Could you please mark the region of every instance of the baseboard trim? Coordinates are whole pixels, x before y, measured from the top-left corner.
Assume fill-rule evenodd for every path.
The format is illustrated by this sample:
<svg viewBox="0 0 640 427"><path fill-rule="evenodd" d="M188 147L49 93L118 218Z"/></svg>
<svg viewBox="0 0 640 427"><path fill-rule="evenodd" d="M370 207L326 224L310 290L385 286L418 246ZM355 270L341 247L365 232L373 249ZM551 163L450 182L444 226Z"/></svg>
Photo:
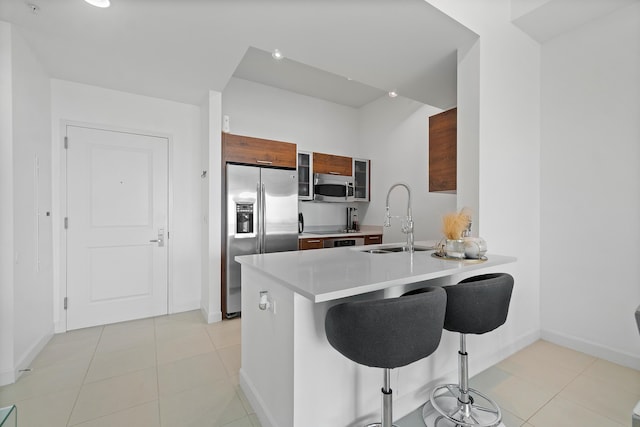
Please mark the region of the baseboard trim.
<svg viewBox="0 0 640 427"><path fill-rule="evenodd" d="M250 380L246 376L243 370L240 368L239 375L239 383L241 388L259 420L262 427L279 427L273 418L273 417L262 400L258 397L254 387Z"/></svg>
<svg viewBox="0 0 640 427"><path fill-rule="evenodd" d="M13 383L17 380L16 375L14 370L10 371L6 371L0 372L0 386L8 385Z"/></svg>
<svg viewBox="0 0 640 427"><path fill-rule="evenodd" d="M640 371L640 357L635 355L599 344L591 341L578 338L554 331L548 330L541 330L541 338L547 341L606 360L624 366Z"/></svg>
<svg viewBox="0 0 640 427"><path fill-rule="evenodd" d="M176 304L174 303L171 308L171 312L168 314L174 314L189 311L197 310L200 306L200 301L198 300L191 300L193 301L182 302L184 303Z"/></svg>
<svg viewBox="0 0 640 427"><path fill-rule="evenodd" d="M214 312L210 313L204 308L206 307L200 307L201 312L203 315L205 319L208 324L214 323L222 321L222 312Z"/></svg>
<svg viewBox="0 0 640 427"><path fill-rule="evenodd" d="M21 371L29 368L32 363L40 353L53 336L53 324L51 329L27 350L20 359L16 363L12 372L7 371L0 373L0 386L15 383L22 374Z"/></svg>

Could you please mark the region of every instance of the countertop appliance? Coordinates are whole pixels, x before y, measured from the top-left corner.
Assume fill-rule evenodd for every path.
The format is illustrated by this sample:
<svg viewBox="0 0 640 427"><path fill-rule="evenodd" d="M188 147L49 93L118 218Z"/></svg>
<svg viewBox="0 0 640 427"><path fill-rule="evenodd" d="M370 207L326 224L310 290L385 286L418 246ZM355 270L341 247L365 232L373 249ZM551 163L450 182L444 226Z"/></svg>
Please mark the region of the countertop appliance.
<svg viewBox="0 0 640 427"><path fill-rule="evenodd" d="M338 237L340 238L324 239L323 244L323 248L329 248L351 246L360 246L364 245L365 238L361 237Z"/></svg>
<svg viewBox="0 0 640 427"><path fill-rule="evenodd" d="M314 176L314 200L326 202L349 202L354 201L354 184L353 177L349 176L316 173Z"/></svg>
<svg viewBox="0 0 640 427"><path fill-rule="evenodd" d="M348 207L346 208L347 212L347 229L351 232L355 232L359 231L359 223L358 219L357 208L353 207Z"/></svg>
<svg viewBox="0 0 640 427"><path fill-rule="evenodd" d="M232 164L226 164L226 243L226 308L225 317L233 317L241 311L241 266L233 259L238 255L244 255L298 250L298 217L297 175L295 170L257 167Z"/></svg>

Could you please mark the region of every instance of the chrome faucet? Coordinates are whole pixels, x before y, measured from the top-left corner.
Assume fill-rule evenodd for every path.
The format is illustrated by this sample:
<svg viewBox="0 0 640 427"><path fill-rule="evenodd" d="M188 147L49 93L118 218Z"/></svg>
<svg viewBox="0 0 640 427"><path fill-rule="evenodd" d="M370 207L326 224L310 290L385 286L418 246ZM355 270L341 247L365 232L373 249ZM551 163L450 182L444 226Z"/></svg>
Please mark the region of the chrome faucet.
<svg viewBox="0 0 640 427"><path fill-rule="evenodd" d="M407 235L407 241L406 245L407 251L413 253L414 251L414 226L412 218L411 203L411 191L409 186L404 183L397 183L392 185L388 191L386 198L386 212L384 224L385 227L391 227L391 219L389 203L389 198L390 194L395 187L402 186L407 190L408 196L406 218L405 220L401 222L401 229L403 233Z"/></svg>

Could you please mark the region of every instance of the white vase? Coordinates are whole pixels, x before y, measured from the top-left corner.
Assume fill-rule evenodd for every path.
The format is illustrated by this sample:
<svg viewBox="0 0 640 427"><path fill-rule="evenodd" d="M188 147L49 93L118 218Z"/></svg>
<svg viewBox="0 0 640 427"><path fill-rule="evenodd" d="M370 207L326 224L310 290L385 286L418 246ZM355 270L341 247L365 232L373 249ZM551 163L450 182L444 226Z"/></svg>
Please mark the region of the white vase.
<svg viewBox="0 0 640 427"><path fill-rule="evenodd" d="M485 240L479 237L464 237L464 252L466 258L476 259L480 258L484 256L487 250L487 245Z"/></svg>

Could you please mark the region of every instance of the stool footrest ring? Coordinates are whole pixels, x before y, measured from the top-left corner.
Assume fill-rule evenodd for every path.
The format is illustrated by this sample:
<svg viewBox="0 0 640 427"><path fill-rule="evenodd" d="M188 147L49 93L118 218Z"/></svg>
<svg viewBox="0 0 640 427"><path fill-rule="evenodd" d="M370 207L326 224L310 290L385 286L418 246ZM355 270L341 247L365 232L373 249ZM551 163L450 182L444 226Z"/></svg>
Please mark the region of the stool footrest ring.
<svg viewBox="0 0 640 427"><path fill-rule="evenodd" d="M431 407L441 415L435 419L434 427L454 426L457 427L494 427L499 425L502 419L502 413L497 403L477 390L470 388L468 390L469 403L460 402L461 391L459 385L455 384L447 384L434 387L430 396L430 401L423 407L423 416L426 425L426 418L434 412L428 407Z"/></svg>

